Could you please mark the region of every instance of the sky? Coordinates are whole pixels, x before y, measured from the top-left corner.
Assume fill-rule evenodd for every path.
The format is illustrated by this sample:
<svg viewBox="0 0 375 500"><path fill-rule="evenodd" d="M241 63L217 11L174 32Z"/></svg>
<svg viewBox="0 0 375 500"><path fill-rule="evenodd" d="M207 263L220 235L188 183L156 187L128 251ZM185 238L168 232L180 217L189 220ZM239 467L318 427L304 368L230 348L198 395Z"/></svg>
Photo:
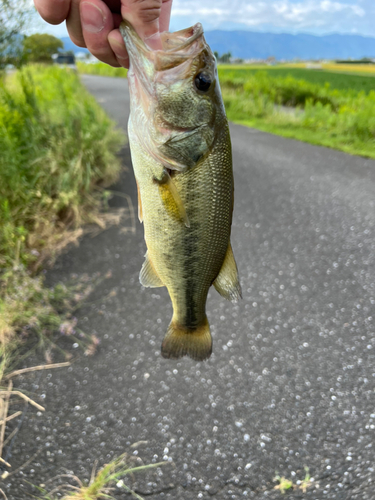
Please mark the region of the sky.
<svg viewBox="0 0 375 500"><path fill-rule="evenodd" d="M172 10L171 31L185 28L200 21L206 31L214 29L259 31L281 33L307 33L319 35L334 33L356 34L375 37L375 0L203 0L174 0ZM43 21L38 21L33 25L32 32L47 32L59 37L67 36L65 25L51 26Z"/></svg>

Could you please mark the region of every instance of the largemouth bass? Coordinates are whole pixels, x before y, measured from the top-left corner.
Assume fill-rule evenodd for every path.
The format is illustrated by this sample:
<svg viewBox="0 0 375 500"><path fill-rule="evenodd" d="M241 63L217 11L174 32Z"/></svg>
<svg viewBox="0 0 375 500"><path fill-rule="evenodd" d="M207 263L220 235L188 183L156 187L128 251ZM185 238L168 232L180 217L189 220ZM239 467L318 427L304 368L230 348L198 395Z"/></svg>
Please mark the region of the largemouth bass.
<svg viewBox="0 0 375 500"><path fill-rule="evenodd" d="M130 62L128 80L130 95L130 114L128 130L132 161L138 188L138 217L143 220L147 253L140 275L140 281L144 287L167 287L173 306L173 316L161 348L162 357L176 359L186 355L196 360L206 360L212 353L212 339L205 310L208 291L212 284L224 298L235 301L242 297L237 269L230 242L233 202L233 179L230 135L219 84L215 58L205 40L201 24L173 33L161 33L162 50L153 51L142 41L130 24L125 21L119 26L128 51Z"/></svg>

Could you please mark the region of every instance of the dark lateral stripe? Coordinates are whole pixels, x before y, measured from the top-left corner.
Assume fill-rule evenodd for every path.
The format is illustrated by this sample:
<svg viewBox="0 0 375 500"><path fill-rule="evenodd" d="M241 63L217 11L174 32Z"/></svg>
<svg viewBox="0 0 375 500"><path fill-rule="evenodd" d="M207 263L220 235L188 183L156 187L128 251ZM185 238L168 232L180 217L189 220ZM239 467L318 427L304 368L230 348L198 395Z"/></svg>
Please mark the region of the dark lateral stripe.
<svg viewBox="0 0 375 500"><path fill-rule="evenodd" d="M199 319L197 313L197 305L196 301L198 292L195 271L196 258L198 258L198 241L199 243L198 233L199 223L193 222L184 239L184 276L186 276L185 303L184 325L188 328L194 329L198 324Z"/></svg>
<svg viewBox="0 0 375 500"><path fill-rule="evenodd" d="M195 329L198 323L197 310L195 296L196 289L196 285L193 279L188 279L186 283L185 308L184 326L188 328Z"/></svg>

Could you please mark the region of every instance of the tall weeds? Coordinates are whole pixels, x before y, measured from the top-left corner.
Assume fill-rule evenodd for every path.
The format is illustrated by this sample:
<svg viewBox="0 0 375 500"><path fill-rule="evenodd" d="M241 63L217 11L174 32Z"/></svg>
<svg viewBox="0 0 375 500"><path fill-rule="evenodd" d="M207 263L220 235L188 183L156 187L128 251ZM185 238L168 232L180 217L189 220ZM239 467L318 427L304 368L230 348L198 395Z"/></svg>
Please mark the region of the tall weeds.
<svg viewBox="0 0 375 500"><path fill-rule="evenodd" d="M227 71L222 73L220 80L224 101L229 119L252 125L263 129L315 143L333 147L356 154L361 154L375 158L375 89L367 93L361 91L332 89L328 83L320 85L297 79L289 75L277 78L270 77L268 73L259 71L244 78L237 71Z"/></svg>
<svg viewBox="0 0 375 500"><path fill-rule="evenodd" d="M104 188L116 180L121 169L116 154L124 140L101 108L83 86L74 72L56 67L33 66L16 73L0 82L0 378L12 361L16 347L34 331L39 338L39 344L46 343L48 333L60 328L62 335L75 330L70 314L81 300L82 293L77 292L81 284L77 283L70 287L60 284L52 289L45 288L42 276L33 276L41 265L71 238L80 235L79 226L87 222L95 222L106 195Z"/></svg>
<svg viewBox="0 0 375 500"><path fill-rule="evenodd" d="M103 111L80 83L78 78L73 72L55 67L34 67L18 72L0 86L0 268L22 263L26 265L38 260L38 256L47 244L53 247L51 237L56 236L67 227L77 227L84 222L92 221L95 210L100 206L101 195L99 189L115 181L119 172L119 164L115 154L121 143L121 137Z"/></svg>

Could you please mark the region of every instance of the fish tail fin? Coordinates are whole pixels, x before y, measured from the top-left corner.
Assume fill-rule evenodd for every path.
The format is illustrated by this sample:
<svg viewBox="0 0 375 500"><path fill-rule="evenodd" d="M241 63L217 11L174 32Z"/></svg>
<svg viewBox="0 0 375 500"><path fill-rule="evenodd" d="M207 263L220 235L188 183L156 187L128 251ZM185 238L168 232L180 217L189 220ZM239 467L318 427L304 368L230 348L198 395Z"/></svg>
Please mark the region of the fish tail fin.
<svg viewBox="0 0 375 500"><path fill-rule="evenodd" d="M161 346L161 353L164 358L174 359L178 359L186 355L197 361L202 361L208 359L212 352L212 339L209 325L206 315L203 322L196 329L190 329L179 324L172 319Z"/></svg>

